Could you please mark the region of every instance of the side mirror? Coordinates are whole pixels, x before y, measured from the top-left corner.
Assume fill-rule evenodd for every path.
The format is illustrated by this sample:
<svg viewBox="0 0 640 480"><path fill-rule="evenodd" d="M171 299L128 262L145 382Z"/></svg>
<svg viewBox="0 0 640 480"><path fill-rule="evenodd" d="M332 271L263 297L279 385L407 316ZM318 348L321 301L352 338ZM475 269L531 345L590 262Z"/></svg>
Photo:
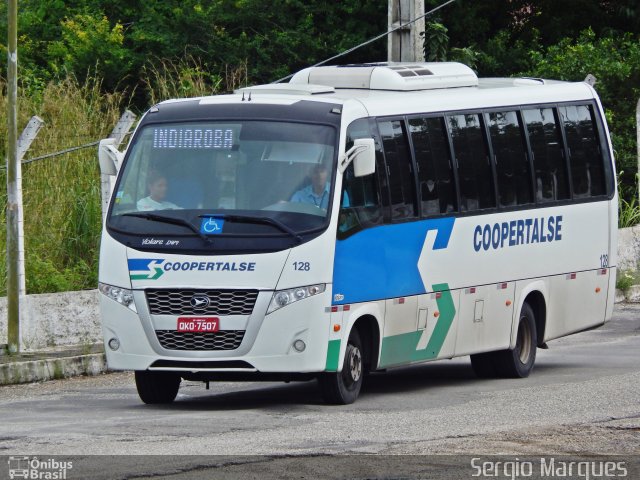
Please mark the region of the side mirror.
<svg viewBox="0 0 640 480"><path fill-rule="evenodd" d="M354 173L355 177L360 177L369 175L375 172L376 157L375 154L375 142L373 138L364 138L360 139L356 139L352 148L347 151L339 166L340 171L343 172L352 161L354 162Z"/></svg>
<svg viewBox="0 0 640 480"><path fill-rule="evenodd" d="M118 172L123 155L115 146L115 139L111 138L100 140L98 151L98 156L101 173L105 175L115 176Z"/></svg>

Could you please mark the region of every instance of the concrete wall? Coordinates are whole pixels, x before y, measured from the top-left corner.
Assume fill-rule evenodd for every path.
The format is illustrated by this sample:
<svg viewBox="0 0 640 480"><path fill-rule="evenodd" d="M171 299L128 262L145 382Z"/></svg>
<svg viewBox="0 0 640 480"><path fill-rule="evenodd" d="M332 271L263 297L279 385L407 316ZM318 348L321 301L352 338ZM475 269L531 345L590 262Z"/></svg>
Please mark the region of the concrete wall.
<svg viewBox="0 0 640 480"><path fill-rule="evenodd" d="M96 289L87 291L67 292L51 294L28 295L25 300L24 308L26 315L21 327L22 350L30 351L59 346L76 345L86 345L101 342L102 338L98 304L98 293ZM7 306L6 297L1 297L0 302L0 344L7 344Z"/></svg>
<svg viewBox="0 0 640 480"><path fill-rule="evenodd" d="M639 269L640 257L640 225L638 225L633 227L618 229L618 270L621 271L630 270L635 271Z"/></svg>
<svg viewBox="0 0 640 480"><path fill-rule="evenodd" d="M99 315L97 290L50 294L30 295L26 296L26 320L22 326L22 347L25 351L69 345L86 345L102 341ZM618 230L618 264L619 270L637 270L640 263L640 226ZM7 344L7 321L6 300L3 296L0 300L0 344ZM617 292L616 301L640 301L640 287L634 287L627 292Z"/></svg>

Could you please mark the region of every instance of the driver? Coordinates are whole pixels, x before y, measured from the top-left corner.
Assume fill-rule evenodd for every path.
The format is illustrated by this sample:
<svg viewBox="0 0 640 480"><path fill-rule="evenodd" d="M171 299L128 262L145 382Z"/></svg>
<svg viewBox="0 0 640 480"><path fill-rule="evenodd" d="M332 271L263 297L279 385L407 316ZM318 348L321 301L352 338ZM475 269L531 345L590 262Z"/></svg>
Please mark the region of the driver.
<svg viewBox="0 0 640 480"><path fill-rule="evenodd" d="M292 196L290 200L292 202L312 204L319 208L327 210L330 190L330 185L327 180L328 176L328 170L325 164L315 164L311 171L311 184L295 192Z"/></svg>
<svg viewBox="0 0 640 480"><path fill-rule="evenodd" d="M155 172L149 173L148 188L150 195L137 201L137 209L140 211L148 211L172 209L179 209L178 206L165 200L167 193L168 184L166 177Z"/></svg>

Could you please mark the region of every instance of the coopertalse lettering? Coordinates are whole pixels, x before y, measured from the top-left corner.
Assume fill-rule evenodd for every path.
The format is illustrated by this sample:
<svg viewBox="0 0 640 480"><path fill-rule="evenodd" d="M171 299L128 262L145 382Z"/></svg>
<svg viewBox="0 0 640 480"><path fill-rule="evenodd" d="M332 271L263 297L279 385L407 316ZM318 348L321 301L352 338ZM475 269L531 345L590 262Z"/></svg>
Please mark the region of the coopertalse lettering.
<svg viewBox="0 0 640 480"><path fill-rule="evenodd" d="M230 271L234 272L255 271L255 262L165 262L162 267L165 271Z"/></svg>
<svg viewBox="0 0 640 480"><path fill-rule="evenodd" d="M494 250L521 245L535 244L551 242L556 242L562 240L562 229L563 215L558 216L540 217L477 225L474 230L473 239L473 247L476 252Z"/></svg>

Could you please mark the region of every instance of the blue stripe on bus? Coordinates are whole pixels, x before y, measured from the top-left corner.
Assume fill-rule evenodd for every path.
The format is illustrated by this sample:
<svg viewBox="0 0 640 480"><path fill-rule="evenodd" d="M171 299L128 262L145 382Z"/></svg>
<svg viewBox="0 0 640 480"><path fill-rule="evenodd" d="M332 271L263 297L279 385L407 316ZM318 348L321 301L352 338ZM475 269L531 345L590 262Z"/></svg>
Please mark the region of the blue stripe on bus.
<svg viewBox="0 0 640 480"><path fill-rule="evenodd" d="M387 225L366 229L353 235L346 239L337 241L334 266L333 293L344 295L339 301L334 300L333 304L345 304L422 294L427 291L422 281L418 267L418 262L428 232L432 230L438 231L433 248L435 250L447 248L456 218L449 217Z"/></svg>

